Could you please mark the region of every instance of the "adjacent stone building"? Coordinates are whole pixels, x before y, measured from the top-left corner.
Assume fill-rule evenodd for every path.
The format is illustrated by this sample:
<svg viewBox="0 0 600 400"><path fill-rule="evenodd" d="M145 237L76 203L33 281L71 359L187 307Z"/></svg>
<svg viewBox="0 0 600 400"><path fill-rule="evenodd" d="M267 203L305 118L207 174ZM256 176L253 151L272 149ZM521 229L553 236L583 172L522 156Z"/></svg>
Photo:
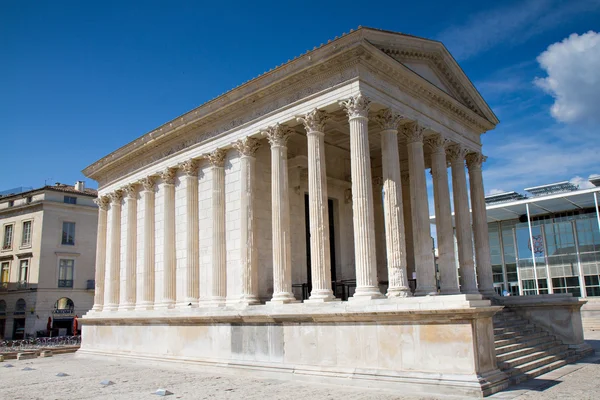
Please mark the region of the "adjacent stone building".
<svg viewBox="0 0 600 400"><path fill-rule="evenodd" d="M37 189L5 194L0 197L0 299L0 337L7 339L21 339L27 336L35 336L37 331L46 331L49 316L56 333L71 334L71 321L76 314L80 316L92 308L94 292L94 267L98 212L94 201L97 196L96 190L84 188L84 182L78 182L73 186L59 183Z"/></svg>

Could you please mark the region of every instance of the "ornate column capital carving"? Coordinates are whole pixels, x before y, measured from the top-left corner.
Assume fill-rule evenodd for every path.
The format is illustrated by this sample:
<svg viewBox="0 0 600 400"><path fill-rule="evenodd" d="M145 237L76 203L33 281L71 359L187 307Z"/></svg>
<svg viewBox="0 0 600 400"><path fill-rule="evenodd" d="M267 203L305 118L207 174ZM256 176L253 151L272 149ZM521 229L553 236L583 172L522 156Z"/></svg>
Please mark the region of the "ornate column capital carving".
<svg viewBox="0 0 600 400"><path fill-rule="evenodd" d="M371 101L365 96L361 93L356 94L358 95L353 96L348 99L339 101L339 105L345 109L350 119L362 117L367 119Z"/></svg>
<svg viewBox="0 0 600 400"><path fill-rule="evenodd" d="M156 177L152 176L148 176L146 177L141 179L140 182L142 186L144 191L154 191L156 187Z"/></svg>
<svg viewBox="0 0 600 400"><path fill-rule="evenodd" d="M159 174L161 178L165 184L173 185L175 182L177 168L171 167L167 167L167 168Z"/></svg>
<svg viewBox="0 0 600 400"><path fill-rule="evenodd" d="M139 186L135 183L131 183L131 184L126 185L123 189L124 196L128 199L137 199L138 187Z"/></svg>
<svg viewBox="0 0 600 400"><path fill-rule="evenodd" d="M224 167L224 162L226 154L226 151L223 149L217 149L212 152L205 155L212 167Z"/></svg>
<svg viewBox="0 0 600 400"><path fill-rule="evenodd" d="M256 152L260 147L261 145L259 140L255 138L250 137L246 137L237 141L233 143L233 147L238 151L241 156L251 157L255 157Z"/></svg>
<svg viewBox="0 0 600 400"><path fill-rule="evenodd" d="M422 142L424 137L424 133L425 127L421 126L416 122L412 122L407 124L402 125L401 129L402 133L407 139L407 143L411 143Z"/></svg>
<svg viewBox="0 0 600 400"><path fill-rule="evenodd" d="M95 199L94 198L94 202L101 210L106 211L108 210L108 205L109 207L110 200L108 196L102 196Z"/></svg>
<svg viewBox="0 0 600 400"><path fill-rule="evenodd" d="M462 145L458 144L453 144L448 146L446 151L447 153L448 160L450 163L461 162L465 159L466 154L468 153L468 149L464 148Z"/></svg>
<svg viewBox="0 0 600 400"><path fill-rule="evenodd" d="M481 169L482 165L487 159L488 158L481 153L477 152L471 152L466 155L466 160L467 168L470 170Z"/></svg>
<svg viewBox="0 0 600 400"><path fill-rule="evenodd" d="M451 141L445 138L439 134L428 136L428 137L424 139L424 144L430 147L433 153L445 152L447 147L451 142Z"/></svg>
<svg viewBox="0 0 600 400"><path fill-rule="evenodd" d="M113 192L108 194L108 196L112 205L120 205L123 197L123 191L120 189L118 189Z"/></svg>
<svg viewBox="0 0 600 400"><path fill-rule="evenodd" d="M387 108L378 112L373 118L374 122L375 122L380 126L382 130L393 130L397 131L400 122L404 117L401 115L392 111L390 108Z"/></svg>
<svg viewBox="0 0 600 400"><path fill-rule="evenodd" d="M324 133L324 128L326 123L330 118L328 114L324 111L316 108L303 116L297 116L296 119L299 122L303 123L307 133L318 132Z"/></svg>
<svg viewBox="0 0 600 400"><path fill-rule="evenodd" d="M271 147L278 146L286 146L287 142L292 131L290 128L285 125L281 125L278 123L273 126L267 127L265 130L261 131L261 134L265 135L270 143Z"/></svg>
<svg viewBox="0 0 600 400"><path fill-rule="evenodd" d="M197 159L190 159L180 164L180 168L184 171L185 175L190 176L198 176L199 162Z"/></svg>

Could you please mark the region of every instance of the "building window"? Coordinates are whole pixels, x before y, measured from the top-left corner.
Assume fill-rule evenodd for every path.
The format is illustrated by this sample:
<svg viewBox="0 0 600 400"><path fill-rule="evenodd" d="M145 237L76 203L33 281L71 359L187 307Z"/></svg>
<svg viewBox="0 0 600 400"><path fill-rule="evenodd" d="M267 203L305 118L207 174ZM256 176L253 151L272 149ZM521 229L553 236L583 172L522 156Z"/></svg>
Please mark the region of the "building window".
<svg viewBox="0 0 600 400"><path fill-rule="evenodd" d="M7 289L9 281L10 277L10 263L8 262L3 262L2 261L1 266L0 276L1 288Z"/></svg>
<svg viewBox="0 0 600 400"><path fill-rule="evenodd" d="M64 196L64 203L69 204L77 204L77 198L73 196Z"/></svg>
<svg viewBox="0 0 600 400"><path fill-rule="evenodd" d="M32 201L32 196L28 196L26 199L26 201L27 203L31 203Z"/></svg>
<svg viewBox="0 0 600 400"><path fill-rule="evenodd" d="M74 245L75 239L75 223L73 222L63 222L62 239L62 244L65 245Z"/></svg>
<svg viewBox="0 0 600 400"><path fill-rule="evenodd" d="M74 260L70 259L61 259L59 263L59 274L58 287L71 288L73 287Z"/></svg>
<svg viewBox="0 0 600 400"><path fill-rule="evenodd" d="M600 296L600 276L596 275L589 275L584 277L585 279L586 293L588 297Z"/></svg>
<svg viewBox="0 0 600 400"><path fill-rule="evenodd" d="M23 221L22 238L22 247L27 247L31 245L31 235L32 221L25 221L24 223Z"/></svg>
<svg viewBox="0 0 600 400"><path fill-rule="evenodd" d="M5 250L10 249L12 248L13 230L13 226L12 224L10 225L5 225L4 230L4 236L2 249Z"/></svg>
<svg viewBox="0 0 600 400"><path fill-rule="evenodd" d="M579 276L572 276L570 277L564 277L552 278L552 282L554 293L572 293L574 297L581 297L581 291L579 283Z"/></svg>
<svg viewBox="0 0 600 400"><path fill-rule="evenodd" d="M14 205L14 200L10 200L8 203L8 207L13 207Z"/></svg>
<svg viewBox="0 0 600 400"><path fill-rule="evenodd" d="M29 263L29 259L20 260L18 288L24 288L27 286L28 272Z"/></svg>

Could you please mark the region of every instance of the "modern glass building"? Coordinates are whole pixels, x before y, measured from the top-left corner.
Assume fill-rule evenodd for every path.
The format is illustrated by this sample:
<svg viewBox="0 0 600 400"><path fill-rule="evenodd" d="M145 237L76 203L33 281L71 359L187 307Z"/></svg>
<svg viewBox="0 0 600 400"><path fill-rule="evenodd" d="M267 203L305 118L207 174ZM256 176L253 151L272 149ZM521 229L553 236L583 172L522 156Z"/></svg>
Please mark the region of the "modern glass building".
<svg viewBox="0 0 600 400"><path fill-rule="evenodd" d="M523 195L515 192L503 193L486 197L491 256L495 288L501 295L505 290L512 295L525 295L563 293L570 293L579 297L600 297L600 215L598 204L600 197L600 177L590 180L596 187L589 189L579 189L568 182L564 182L525 189L528 195Z"/></svg>

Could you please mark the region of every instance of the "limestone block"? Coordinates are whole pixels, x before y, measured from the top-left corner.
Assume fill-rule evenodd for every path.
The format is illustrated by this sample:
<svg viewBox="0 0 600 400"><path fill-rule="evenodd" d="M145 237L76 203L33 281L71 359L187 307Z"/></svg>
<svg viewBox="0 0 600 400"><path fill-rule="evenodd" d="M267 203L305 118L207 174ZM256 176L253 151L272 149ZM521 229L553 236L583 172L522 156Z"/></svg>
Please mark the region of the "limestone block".
<svg viewBox="0 0 600 400"><path fill-rule="evenodd" d="M53 355L52 351L48 350L45 350L40 352L40 357L52 357Z"/></svg>
<svg viewBox="0 0 600 400"><path fill-rule="evenodd" d="M20 360L33 359L37 357L35 352L26 352L22 353L18 353L17 356L17 360Z"/></svg>

